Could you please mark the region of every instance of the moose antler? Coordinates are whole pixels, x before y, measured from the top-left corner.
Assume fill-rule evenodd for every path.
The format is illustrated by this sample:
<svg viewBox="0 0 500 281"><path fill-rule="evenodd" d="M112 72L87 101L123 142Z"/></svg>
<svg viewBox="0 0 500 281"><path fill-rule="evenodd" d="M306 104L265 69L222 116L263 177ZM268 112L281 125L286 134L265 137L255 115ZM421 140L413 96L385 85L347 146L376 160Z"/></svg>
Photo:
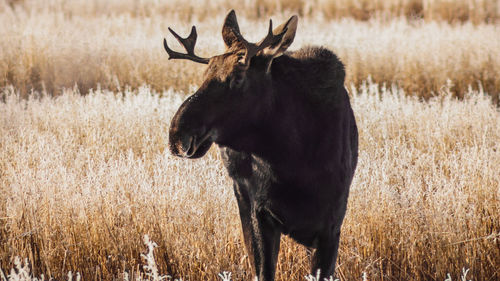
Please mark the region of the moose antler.
<svg viewBox="0 0 500 281"><path fill-rule="evenodd" d="M172 59L186 59L200 63L208 64L209 60L208 58L203 58L198 56L194 54L194 49L196 42L197 38L197 34L195 26L193 26L190 35L186 38L181 37L169 27L168 29L185 49L188 52L185 54L174 51L168 47L165 37L163 43L165 49L169 56L169 60Z"/></svg>
<svg viewBox="0 0 500 281"><path fill-rule="evenodd" d="M238 31L233 29L233 32L236 36L239 42L243 44L243 45L246 50L246 54L244 58L244 64L247 65L251 58L261 51L268 47L280 42L284 35L287 31L287 28L278 34L273 34L272 27L272 20L270 20L269 25L269 29L267 34L265 38L258 43L257 44L248 42Z"/></svg>

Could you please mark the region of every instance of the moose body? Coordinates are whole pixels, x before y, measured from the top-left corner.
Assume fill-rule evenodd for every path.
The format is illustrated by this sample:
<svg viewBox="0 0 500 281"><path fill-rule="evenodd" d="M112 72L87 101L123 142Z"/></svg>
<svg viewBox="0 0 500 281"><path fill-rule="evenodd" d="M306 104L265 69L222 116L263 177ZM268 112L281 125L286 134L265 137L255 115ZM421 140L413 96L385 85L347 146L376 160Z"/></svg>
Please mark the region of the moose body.
<svg viewBox="0 0 500 281"><path fill-rule="evenodd" d="M165 43L165 47L171 58L185 58L208 64L204 82L196 93L184 102L172 119L169 137L171 152L175 155L190 158L202 157L214 142L218 144L224 163L233 182L238 205L246 248L259 281L274 280L275 270L281 234L286 234L305 246L315 249L311 267L313 275L319 269L321 278L332 276L334 272L342 223L345 215L350 185L356 168L358 151L358 135L355 120L347 92L343 86L345 75L344 66L332 52L322 47L306 47L294 52L285 52L295 36L297 21L296 16L272 31L272 23L267 37L258 44L248 43L239 33L235 14L232 10L226 18L223 30L223 38L228 50L224 54L207 59L197 57L194 53L196 34L194 27L190 36L184 39L172 32L185 47L188 55L172 51Z"/></svg>

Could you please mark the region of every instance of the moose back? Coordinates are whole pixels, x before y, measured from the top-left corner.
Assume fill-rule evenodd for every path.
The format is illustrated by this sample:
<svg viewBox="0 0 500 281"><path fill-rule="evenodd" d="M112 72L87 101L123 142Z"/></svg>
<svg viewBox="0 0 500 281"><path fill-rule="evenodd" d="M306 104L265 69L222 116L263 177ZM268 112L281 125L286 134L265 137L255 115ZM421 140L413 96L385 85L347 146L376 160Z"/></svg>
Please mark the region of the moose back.
<svg viewBox="0 0 500 281"><path fill-rule="evenodd" d="M287 22L273 29L270 20L268 34L258 43L250 43L241 35L234 10L230 11L223 24L222 35L227 50L222 54L207 58L198 57L194 52L197 35L194 25L188 38L182 38L169 28L174 37L185 47L186 53L172 51L164 39L164 46L170 59L187 59L200 63L208 64L202 85L180 107L172 119L169 132L169 147L172 154L188 158L201 158L214 142L218 145L226 167L233 181L246 248L253 265L254 275L261 281L274 280L275 271L281 234L286 234L305 246L314 249L311 268L313 275L319 270L321 280L334 274L342 222L345 215L350 185L356 168L358 153L358 134L355 120L347 92L344 86L345 73L343 65L333 52L323 47L305 47L293 52L285 52L294 40L298 20L297 16L292 16Z"/></svg>

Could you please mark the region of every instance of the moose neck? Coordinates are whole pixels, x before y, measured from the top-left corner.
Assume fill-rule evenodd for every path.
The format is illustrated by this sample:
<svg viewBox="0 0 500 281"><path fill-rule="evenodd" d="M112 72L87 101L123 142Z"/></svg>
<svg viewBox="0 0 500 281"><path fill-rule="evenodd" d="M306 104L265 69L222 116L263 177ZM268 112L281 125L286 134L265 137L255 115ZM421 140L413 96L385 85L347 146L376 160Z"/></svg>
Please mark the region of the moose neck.
<svg viewBox="0 0 500 281"><path fill-rule="evenodd" d="M304 106L307 102L295 85L269 77L267 85L261 89L252 89L261 93L265 93L265 97L259 102L259 106L255 110L259 116L254 123L244 130L244 133L239 134L229 142L220 144L234 149L239 151L253 154L272 163L296 163L305 158L306 149L308 134L313 133L315 124L311 124L308 121L313 113Z"/></svg>
<svg viewBox="0 0 500 281"><path fill-rule="evenodd" d="M265 157L272 161L281 162L295 163L306 159L307 140L313 132L315 124L310 123L312 112L308 110L306 101L304 95L301 95L300 90L294 83L289 84L275 79L273 82L273 102L272 107L268 114L263 126L267 136L266 143L263 144L264 147L272 147L272 151L265 151Z"/></svg>

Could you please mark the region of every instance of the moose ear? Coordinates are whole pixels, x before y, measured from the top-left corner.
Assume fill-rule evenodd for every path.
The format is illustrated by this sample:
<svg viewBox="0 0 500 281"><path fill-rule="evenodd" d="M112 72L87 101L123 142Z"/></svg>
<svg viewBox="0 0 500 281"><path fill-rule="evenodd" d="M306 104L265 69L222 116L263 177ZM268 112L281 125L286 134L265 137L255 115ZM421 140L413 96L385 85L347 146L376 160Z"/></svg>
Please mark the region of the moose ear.
<svg viewBox="0 0 500 281"><path fill-rule="evenodd" d="M224 23L222 31L222 36L226 46L229 50L234 43L238 41L238 36L234 33L240 33L240 32L235 12L234 10L231 10L226 17Z"/></svg>
<svg viewBox="0 0 500 281"><path fill-rule="evenodd" d="M273 34L276 35L284 33L281 40L271 45L263 50L263 54L270 56L275 57L279 56L285 52L292 43L295 37L297 26L298 20L298 16L294 15L286 22L277 27L273 30Z"/></svg>

